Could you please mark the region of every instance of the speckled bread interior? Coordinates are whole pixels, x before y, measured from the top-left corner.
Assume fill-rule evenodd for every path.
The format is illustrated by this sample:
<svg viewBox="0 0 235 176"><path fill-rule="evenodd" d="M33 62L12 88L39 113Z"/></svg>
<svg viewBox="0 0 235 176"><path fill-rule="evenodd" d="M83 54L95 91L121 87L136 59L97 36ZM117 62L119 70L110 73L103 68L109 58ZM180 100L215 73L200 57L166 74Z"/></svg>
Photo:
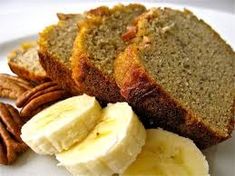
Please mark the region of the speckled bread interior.
<svg viewBox="0 0 235 176"><path fill-rule="evenodd" d="M36 83L41 83L49 80L45 71L42 67L39 61L38 50L38 46L36 42L34 41L28 41L30 42L26 42L22 43L20 47L11 52L8 56L8 64L12 72L25 79Z"/></svg>
<svg viewBox="0 0 235 176"><path fill-rule="evenodd" d="M115 62L115 75L122 94L141 116L146 127L155 127L160 126L164 128L178 133L194 140L200 148L205 148L222 141L230 137L234 127L235 73L235 56L234 52L228 44L208 25L203 21L197 18L189 10L180 11L167 8L163 9L152 9L143 15L138 19L136 36L131 43Z"/></svg>
<svg viewBox="0 0 235 176"><path fill-rule="evenodd" d="M135 4L131 4L127 6L122 5L118 5L112 8L104 7L100 7L96 9L91 10L86 13L86 17L79 25L80 30L74 44L74 50L72 58L73 77L79 87L81 87L84 92L90 95L96 96L100 100L104 102L115 102L124 100L120 93L113 76L113 64L114 60L121 51L123 51L127 44L127 42L122 41L122 35L126 30L128 26L132 25L136 17L143 13L145 11L145 7L141 5Z"/></svg>
<svg viewBox="0 0 235 176"><path fill-rule="evenodd" d="M74 94L80 94L81 92L79 88L76 85L72 78L72 72L70 58L72 54L73 45L78 29L77 25L78 21L82 19L82 15L78 14L58 14L59 21L58 24L49 26L47 27L40 33L38 42L39 46L39 50L40 60L41 64L46 71L48 75L52 80L56 82L64 88Z"/></svg>

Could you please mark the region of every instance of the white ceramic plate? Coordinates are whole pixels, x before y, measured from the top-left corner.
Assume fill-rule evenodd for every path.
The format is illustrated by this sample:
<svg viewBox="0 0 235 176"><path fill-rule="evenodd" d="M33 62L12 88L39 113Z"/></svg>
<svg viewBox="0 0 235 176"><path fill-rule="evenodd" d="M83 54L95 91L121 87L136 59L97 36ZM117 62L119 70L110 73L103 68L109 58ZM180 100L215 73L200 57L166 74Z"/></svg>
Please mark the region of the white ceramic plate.
<svg viewBox="0 0 235 176"><path fill-rule="evenodd" d="M98 3L87 4L83 3L71 4L59 4L46 6L44 3L42 7L39 6L27 8L27 11L16 9L17 10L0 11L0 70L1 73L11 73L6 61L6 57L9 52L10 51L19 45L19 43L37 38L37 33L42 30L45 26L56 22L55 12L81 12L104 4ZM63 168L56 166L57 162L54 157L42 156L37 155L30 150L25 153L11 166L0 166L0 175L3 176L47 176L66 176L71 175ZM235 176L235 135L234 137L216 146L210 148L204 151L210 166L210 172L212 176ZM199 9L185 6L192 11L198 16L208 23L235 49L235 37L234 33L235 29L235 16L230 14L204 9ZM184 6L179 6L171 4L155 3L144 3L148 7L160 7L166 6L181 9L186 7ZM6 99L0 99L0 101L8 102ZM105 5L114 5L106 3ZM43 13L41 10L43 7Z"/></svg>

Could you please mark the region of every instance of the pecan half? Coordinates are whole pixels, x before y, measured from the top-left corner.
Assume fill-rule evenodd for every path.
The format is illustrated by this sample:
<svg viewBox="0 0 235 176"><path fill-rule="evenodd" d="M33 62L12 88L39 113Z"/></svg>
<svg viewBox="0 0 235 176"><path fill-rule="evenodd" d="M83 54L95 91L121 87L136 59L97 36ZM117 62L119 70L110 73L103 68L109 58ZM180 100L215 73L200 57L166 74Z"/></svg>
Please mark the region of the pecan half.
<svg viewBox="0 0 235 176"><path fill-rule="evenodd" d="M19 112L12 106L8 104L6 104L0 103L0 164L8 165L15 161L18 155L23 152L27 150L28 146L24 143L20 137L20 131L23 124L23 122L20 117Z"/></svg>
<svg viewBox="0 0 235 176"><path fill-rule="evenodd" d="M8 75L9 74L4 74L0 73L0 97L11 98L11 99L15 99L25 92L25 91L29 90L34 87L28 82L16 76Z"/></svg>
<svg viewBox="0 0 235 176"><path fill-rule="evenodd" d="M127 32L126 32L121 36L123 41L127 42L128 41L129 41L135 37L137 32L137 28L134 26L127 26Z"/></svg>
<svg viewBox="0 0 235 176"><path fill-rule="evenodd" d="M53 82L48 82L41 84L28 91L27 91L17 98L16 102L16 106L20 108L22 108L20 112L21 117L23 117L26 121L34 115L46 107L58 101L66 98L70 96L70 94L55 83Z"/></svg>

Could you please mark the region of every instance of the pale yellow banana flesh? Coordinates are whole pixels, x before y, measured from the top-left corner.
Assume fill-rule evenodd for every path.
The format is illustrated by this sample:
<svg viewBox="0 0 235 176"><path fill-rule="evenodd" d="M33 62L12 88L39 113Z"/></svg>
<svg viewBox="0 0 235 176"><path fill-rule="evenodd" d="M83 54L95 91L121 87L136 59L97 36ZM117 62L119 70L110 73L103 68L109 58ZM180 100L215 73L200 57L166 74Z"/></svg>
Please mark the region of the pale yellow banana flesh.
<svg viewBox="0 0 235 176"><path fill-rule="evenodd" d="M105 176L111 175L115 173L121 173L135 160L138 153L140 153L141 149L145 142L145 138L146 132L143 126L134 113L131 108L127 103L118 103L114 104L109 104L104 110L103 116L101 121L88 136L85 140L78 144L74 146L69 150L55 155L58 160L59 160L60 164L66 167L73 175L92 176Z"/></svg>
<svg viewBox="0 0 235 176"><path fill-rule="evenodd" d="M101 108L98 102L94 98L84 94L84 95L72 97L57 103L51 106L37 114L22 127L22 134L21 136L24 142L30 146L36 153L43 154L54 154L62 151L68 149L71 145L84 139L99 121L101 117Z"/></svg>
<svg viewBox="0 0 235 176"><path fill-rule="evenodd" d="M136 161L132 163L130 167L126 170L122 176L208 176L209 169L208 164L205 158L201 152L190 139L178 136L179 135L160 129L148 129L147 132L147 136L146 143L143 148L142 151L138 156Z"/></svg>

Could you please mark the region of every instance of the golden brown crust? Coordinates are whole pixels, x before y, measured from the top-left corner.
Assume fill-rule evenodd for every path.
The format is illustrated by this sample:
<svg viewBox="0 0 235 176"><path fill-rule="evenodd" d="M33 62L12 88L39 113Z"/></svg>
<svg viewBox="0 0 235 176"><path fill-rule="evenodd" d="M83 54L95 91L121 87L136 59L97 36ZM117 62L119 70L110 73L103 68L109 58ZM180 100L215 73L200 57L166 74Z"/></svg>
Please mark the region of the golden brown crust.
<svg viewBox="0 0 235 176"><path fill-rule="evenodd" d="M148 73L141 64L137 54L137 49L135 45L131 45L116 59L115 66L115 77L118 85L121 89L121 93L132 106L140 116L142 121L148 129L150 127L155 127L159 126L167 130L169 130L190 138L202 149L210 146L220 142L230 137L230 135L226 136L221 135L211 129L200 121L196 117L192 112L186 109L182 106L168 94L150 77ZM231 121L229 130L230 130L228 134L231 134L233 127L233 122Z"/></svg>
<svg viewBox="0 0 235 176"><path fill-rule="evenodd" d="M46 74L46 73L42 68L39 62L38 63L39 60L37 52L38 46L35 41L30 41L22 43L17 49L16 49L9 53L8 58L8 64L12 72L16 74L20 77L32 82L39 84L43 82L48 81L49 79Z"/></svg>
<svg viewBox="0 0 235 176"><path fill-rule="evenodd" d="M82 18L82 15L78 14L63 14L59 13L57 14L59 21L56 25L52 25L47 27L40 33L38 42L39 46L39 59L42 66L50 79L72 94L77 95L81 94L81 92L78 87L75 83L72 77L71 65L70 62L64 62L64 58L60 58L60 56L55 53L51 52L50 49L49 45L50 41L49 40L51 33L53 34L56 29L64 26L68 25L66 20L72 20L73 19L79 21L80 18ZM73 42L71 38L69 38L71 42ZM69 34L66 36L69 37L70 31ZM71 25L70 21L68 23ZM75 21L73 21L74 25Z"/></svg>
<svg viewBox="0 0 235 176"><path fill-rule="evenodd" d="M101 16L105 16L110 14L110 11L108 7L104 6L100 6L100 7L93 9L92 9L87 12L88 16L89 14L92 15Z"/></svg>
<svg viewBox="0 0 235 176"><path fill-rule="evenodd" d="M103 6L86 12L89 17L88 19L82 21L79 25L80 30L76 39L74 43L74 47L73 54L71 59L72 63L72 75L76 83L81 89L84 92L88 94L96 97L102 102L115 102L124 101L124 98L121 96L119 87L117 85L112 75L108 75L104 72L96 67L95 65L91 63L90 55L87 52L86 48L84 48L83 44L85 40L84 35L87 31L91 30L91 26L96 26L101 23L104 16L108 16L116 11L124 11L128 8L144 7L137 4L131 4L127 6L122 5L118 5L111 9Z"/></svg>
<svg viewBox="0 0 235 176"><path fill-rule="evenodd" d="M41 64L47 73L47 74L51 79L52 80L57 83L63 88L71 93L75 95L78 95L82 93L72 78L72 71L70 70L64 65L52 57L49 57L51 56L40 53L39 52L40 62Z"/></svg>
<svg viewBox="0 0 235 176"><path fill-rule="evenodd" d="M38 84L51 80L45 75L46 76L35 74L34 73L29 71L22 67L21 67L17 64L13 62L9 61L8 64L12 72L13 72L20 77L21 77L29 81L30 81L34 82Z"/></svg>
<svg viewBox="0 0 235 176"><path fill-rule="evenodd" d="M95 95L98 100L102 103L113 102L117 102L124 101L124 98L119 94L120 90L116 83L114 79L107 77L89 61L89 57L85 55L79 55L76 60L76 64L75 62L76 67L73 67L73 72L76 73L73 78L77 81L76 82L80 89L90 95Z"/></svg>

